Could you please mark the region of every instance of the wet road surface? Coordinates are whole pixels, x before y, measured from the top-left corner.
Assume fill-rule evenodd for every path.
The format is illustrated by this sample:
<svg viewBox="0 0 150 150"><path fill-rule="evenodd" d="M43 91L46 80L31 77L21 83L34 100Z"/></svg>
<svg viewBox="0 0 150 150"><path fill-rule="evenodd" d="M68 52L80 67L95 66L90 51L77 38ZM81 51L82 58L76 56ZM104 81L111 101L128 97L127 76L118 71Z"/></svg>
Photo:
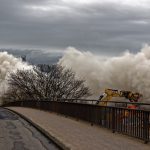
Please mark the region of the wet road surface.
<svg viewBox="0 0 150 150"><path fill-rule="evenodd" d="M0 109L0 150L61 150L51 141L45 137L38 131L36 129L23 119L21 118L17 115L5 109L1 108Z"/></svg>

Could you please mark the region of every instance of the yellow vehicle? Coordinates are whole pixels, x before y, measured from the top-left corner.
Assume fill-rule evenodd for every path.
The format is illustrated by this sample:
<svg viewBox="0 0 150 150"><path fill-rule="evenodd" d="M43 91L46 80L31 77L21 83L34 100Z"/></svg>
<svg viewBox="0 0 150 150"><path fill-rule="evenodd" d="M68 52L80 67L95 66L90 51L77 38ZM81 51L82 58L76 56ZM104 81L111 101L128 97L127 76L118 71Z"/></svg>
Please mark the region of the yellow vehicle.
<svg viewBox="0 0 150 150"><path fill-rule="evenodd" d="M102 106L107 106L107 103L114 97L123 97L127 99L131 102L138 102L139 100L142 96L140 93L134 93L130 91L117 90L111 89L105 89L105 92L101 95L100 95L99 99L96 104ZM122 121L129 116L129 112L130 111L126 110L121 113L123 114L120 114L117 118L118 121ZM105 113L105 117L104 121L107 121L107 118L110 122L112 117L108 112L108 115L106 110ZM136 109L137 107L137 105L133 104L131 104L126 107L129 109Z"/></svg>
<svg viewBox="0 0 150 150"><path fill-rule="evenodd" d="M100 95L99 99L96 104L99 105L103 106L107 106L108 101L109 101L114 97L124 97L130 101L131 102L138 102L138 101L142 96L142 94L138 93L134 93L130 91L119 90L109 89L105 89L105 92L101 95Z"/></svg>

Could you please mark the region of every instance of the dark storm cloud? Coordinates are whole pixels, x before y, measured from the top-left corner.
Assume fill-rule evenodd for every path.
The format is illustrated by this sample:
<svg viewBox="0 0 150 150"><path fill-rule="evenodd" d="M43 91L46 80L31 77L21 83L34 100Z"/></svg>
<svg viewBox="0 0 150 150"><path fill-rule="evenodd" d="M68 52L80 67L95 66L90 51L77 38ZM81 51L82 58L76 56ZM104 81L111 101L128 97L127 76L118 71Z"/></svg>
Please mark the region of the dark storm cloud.
<svg viewBox="0 0 150 150"><path fill-rule="evenodd" d="M96 53L115 54L120 53L129 48L133 52L138 50L143 43L149 43L150 37L149 22L150 24L150 5L143 6L137 5L133 1L131 6L129 2L129 4L122 4L118 2L113 2L113 0L108 2L102 1L94 1L90 3L79 3L74 1L70 2L59 0L0 0L0 47L9 48L34 49L38 49L49 50L53 52L56 50L63 50L70 45L79 49L88 50L92 51Z"/></svg>

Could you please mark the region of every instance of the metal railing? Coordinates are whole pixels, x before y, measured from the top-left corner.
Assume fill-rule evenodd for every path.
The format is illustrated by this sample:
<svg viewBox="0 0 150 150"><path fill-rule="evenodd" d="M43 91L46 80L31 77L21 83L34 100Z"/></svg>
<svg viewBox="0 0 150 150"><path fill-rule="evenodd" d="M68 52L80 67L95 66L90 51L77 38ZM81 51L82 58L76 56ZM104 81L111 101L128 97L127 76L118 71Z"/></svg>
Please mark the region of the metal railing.
<svg viewBox="0 0 150 150"><path fill-rule="evenodd" d="M66 116L70 116L79 119L90 122L92 125L95 124L99 125L105 128L111 129L113 133L114 132L118 132L124 134L144 140L145 142L146 143L150 141L150 111L144 110L138 109L140 110L133 109L129 109L125 107L106 106L102 106L94 105L83 103L68 102L50 101L34 101L28 100L30 101L18 101L10 103L4 106L19 106L35 108L54 112L62 114ZM142 104L145 105L150 105L148 104Z"/></svg>

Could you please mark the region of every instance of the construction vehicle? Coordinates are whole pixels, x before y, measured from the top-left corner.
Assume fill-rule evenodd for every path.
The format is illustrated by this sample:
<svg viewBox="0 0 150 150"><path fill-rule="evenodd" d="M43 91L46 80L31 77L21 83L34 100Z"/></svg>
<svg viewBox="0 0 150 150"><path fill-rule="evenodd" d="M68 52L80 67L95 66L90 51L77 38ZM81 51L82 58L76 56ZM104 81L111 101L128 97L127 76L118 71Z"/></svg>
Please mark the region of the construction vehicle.
<svg viewBox="0 0 150 150"><path fill-rule="evenodd" d="M108 101L109 101L114 97L123 97L127 99L131 102L138 102L139 100L142 96L142 94L138 93L134 93L130 91L119 90L109 89L105 89L105 92L101 95L100 95L99 99L96 103L97 105L106 106L107 106ZM133 107L135 106L133 105L132 105Z"/></svg>
<svg viewBox="0 0 150 150"><path fill-rule="evenodd" d="M107 106L107 103L114 97L123 97L127 99L131 102L135 102L135 103L139 101L139 100L142 96L142 94L138 93L134 93L130 91L117 90L111 89L105 89L105 92L101 95L100 95L99 99L96 104L102 106ZM121 113L123 114L120 114L117 118L118 121L122 121L122 123L124 119L129 117L130 115L130 111L129 113L128 109L135 109L139 107L135 104L130 104L126 107L129 108ZM103 123L107 121L108 119L109 121L113 118L112 117L106 110L102 108L102 111L106 112L105 113L103 117L104 117L103 119Z"/></svg>

